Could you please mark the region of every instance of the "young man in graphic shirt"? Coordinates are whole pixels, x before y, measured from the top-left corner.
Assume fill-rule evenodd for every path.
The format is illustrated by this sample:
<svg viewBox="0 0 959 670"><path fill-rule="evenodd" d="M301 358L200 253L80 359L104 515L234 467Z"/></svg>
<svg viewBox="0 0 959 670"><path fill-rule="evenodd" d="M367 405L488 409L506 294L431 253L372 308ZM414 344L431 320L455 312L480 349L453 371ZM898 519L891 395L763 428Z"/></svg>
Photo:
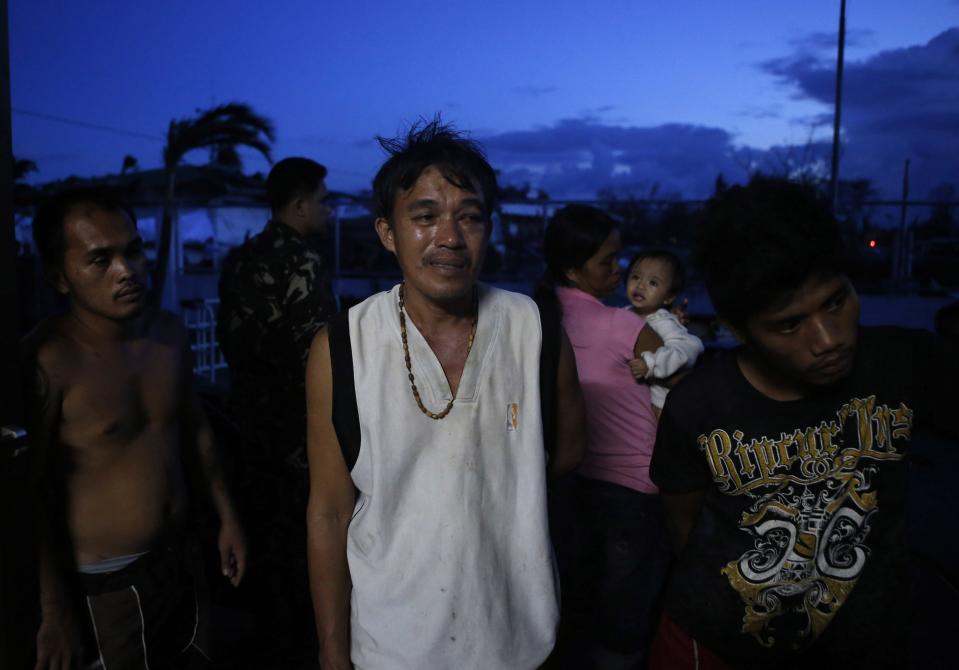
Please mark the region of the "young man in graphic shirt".
<svg viewBox="0 0 959 670"><path fill-rule="evenodd" d="M757 177L747 186L720 192L708 203L697 253L713 305L743 345L699 368L676 388L666 403L652 462L652 478L660 487L678 557L653 653L653 668L711 667L787 667L817 662L822 667L905 667L910 614L905 525L908 461L913 430L924 426L955 438L954 404L959 363L956 348L929 333L892 327L860 328L858 296L844 274L840 230L826 203L809 188L781 180Z"/></svg>

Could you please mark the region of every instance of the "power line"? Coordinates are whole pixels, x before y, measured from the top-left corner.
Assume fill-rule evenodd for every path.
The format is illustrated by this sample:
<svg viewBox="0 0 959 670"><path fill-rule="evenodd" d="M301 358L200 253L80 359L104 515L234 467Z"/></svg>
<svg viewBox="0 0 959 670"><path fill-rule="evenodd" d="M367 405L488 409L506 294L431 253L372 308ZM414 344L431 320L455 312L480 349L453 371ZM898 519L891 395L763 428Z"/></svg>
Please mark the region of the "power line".
<svg viewBox="0 0 959 670"><path fill-rule="evenodd" d="M38 112L16 108L12 108L13 113L20 115L80 127L126 136L163 142L163 136L150 134L109 126L91 123L85 121Z"/></svg>
<svg viewBox="0 0 959 670"><path fill-rule="evenodd" d="M162 142L166 140L163 136L156 135L88 122L34 111L15 108L11 108L15 114L94 130L125 136ZM369 178L368 174L335 168L328 168L329 172L365 178ZM255 159L263 159L263 155L250 151L237 151L244 160Z"/></svg>

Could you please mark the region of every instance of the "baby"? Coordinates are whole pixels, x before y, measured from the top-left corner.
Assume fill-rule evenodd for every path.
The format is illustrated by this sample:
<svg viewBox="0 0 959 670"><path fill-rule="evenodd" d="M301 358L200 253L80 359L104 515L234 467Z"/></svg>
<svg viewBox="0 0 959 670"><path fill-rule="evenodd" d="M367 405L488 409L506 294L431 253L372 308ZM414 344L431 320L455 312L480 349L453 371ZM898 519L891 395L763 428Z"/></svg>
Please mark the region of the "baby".
<svg viewBox="0 0 959 670"><path fill-rule="evenodd" d="M630 263L626 276L626 293L633 312L643 317L665 343L654 352L643 352L642 357L630 361L630 368L636 380L650 382L651 400L657 417L664 404L668 389L661 381L685 367L691 367L703 350L703 344L699 338L689 333L678 317L667 309L685 286L685 271L678 257L665 250L651 250L637 255Z"/></svg>

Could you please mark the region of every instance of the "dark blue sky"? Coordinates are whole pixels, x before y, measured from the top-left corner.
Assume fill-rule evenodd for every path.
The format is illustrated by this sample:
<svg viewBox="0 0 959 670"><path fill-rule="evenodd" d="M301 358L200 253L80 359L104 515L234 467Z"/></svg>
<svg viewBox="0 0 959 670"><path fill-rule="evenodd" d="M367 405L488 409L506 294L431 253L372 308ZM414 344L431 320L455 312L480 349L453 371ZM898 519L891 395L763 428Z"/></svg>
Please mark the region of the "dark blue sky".
<svg viewBox="0 0 959 670"><path fill-rule="evenodd" d="M556 196L592 196L601 187L634 194L705 196L718 172L737 182L756 166L779 172L827 159L838 0L778 3L766 0L645 2L614 0L586 4L564 0L532 2L324 2L297 0L273 3L209 2L54 2L50 0L10 0L10 16L14 151L40 166L32 181L117 172L126 153L137 157L142 167L159 166L163 134L170 119L216 103L240 100L273 119L279 132L274 156L308 155L330 166L330 187L347 190L365 189L382 157L373 135L393 135L411 121L438 113L484 142L506 182L530 182ZM872 177L891 197L900 182L903 159L912 159L915 195L924 196L941 182L959 183L959 0L849 0L844 177ZM39 118L36 113L128 132L124 134ZM264 161L245 153L247 170L266 169Z"/></svg>

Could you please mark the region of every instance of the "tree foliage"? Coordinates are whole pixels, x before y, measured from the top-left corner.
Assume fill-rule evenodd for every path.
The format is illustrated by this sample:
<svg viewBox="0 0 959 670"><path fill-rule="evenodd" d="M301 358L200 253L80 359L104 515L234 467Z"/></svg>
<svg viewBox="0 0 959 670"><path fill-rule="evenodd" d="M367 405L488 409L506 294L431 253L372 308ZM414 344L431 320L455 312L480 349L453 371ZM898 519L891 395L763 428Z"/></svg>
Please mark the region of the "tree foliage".
<svg viewBox="0 0 959 670"><path fill-rule="evenodd" d="M176 170L187 154L198 149L214 149L218 155L230 156L228 150L232 151L238 161L236 147L245 146L258 151L268 162L272 162L271 149L275 136L274 126L269 119L254 112L250 106L242 103L233 102L198 111L195 116L171 120L168 127L163 159L166 176L166 188L153 285L153 298L158 305L161 301L170 256L173 224L176 208Z"/></svg>
<svg viewBox="0 0 959 670"><path fill-rule="evenodd" d="M121 174L127 174L125 173L136 171L138 168L138 159L132 155L128 154L124 156L121 169Z"/></svg>
<svg viewBox="0 0 959 670"><path fill-rule="evenodd" d="M13 178L14 182L18 182L25 178L28 174L39 171L37 165L34 161L27 159L18 159L13 156Z"/></svg>
<svg viewBox="0 0 959 670"><path fill-rule="evenodd" d="M218 148L244 146L252 148L262 154L267 160L271 162L271 146L275 138L274 126L270 120L255 113L249 105L234 102L199 111L197 116L180 119L171 120L168 128L165 148L163 153L164 165L167 169L175 168L187 153L197 149L213 147Z"/></svg>

